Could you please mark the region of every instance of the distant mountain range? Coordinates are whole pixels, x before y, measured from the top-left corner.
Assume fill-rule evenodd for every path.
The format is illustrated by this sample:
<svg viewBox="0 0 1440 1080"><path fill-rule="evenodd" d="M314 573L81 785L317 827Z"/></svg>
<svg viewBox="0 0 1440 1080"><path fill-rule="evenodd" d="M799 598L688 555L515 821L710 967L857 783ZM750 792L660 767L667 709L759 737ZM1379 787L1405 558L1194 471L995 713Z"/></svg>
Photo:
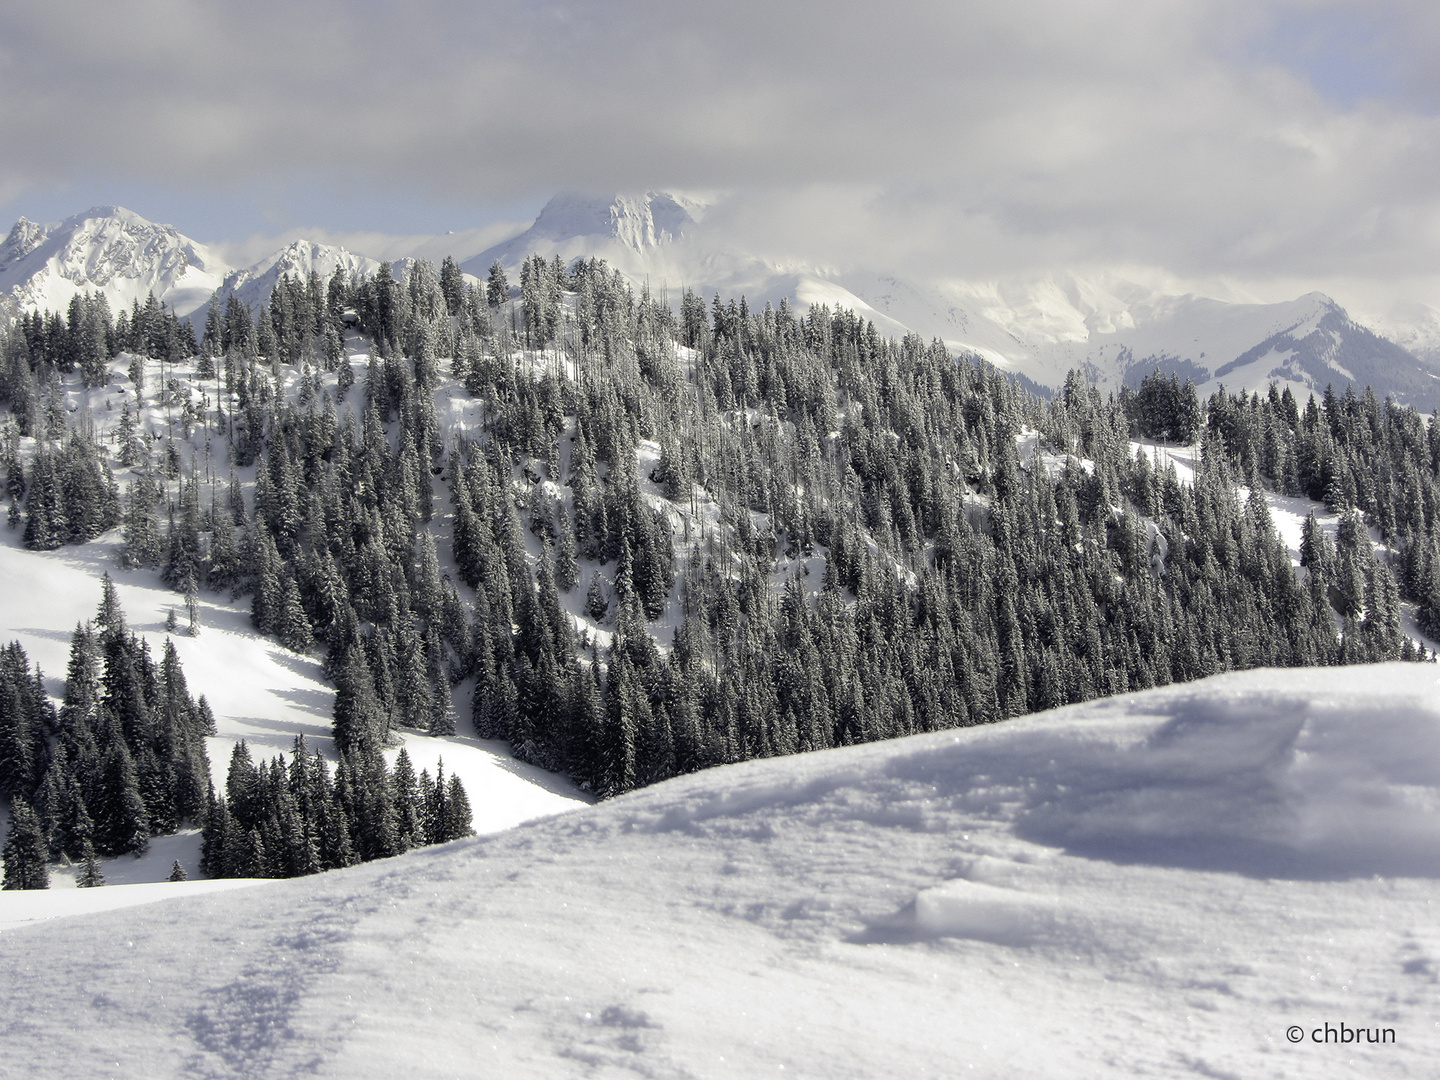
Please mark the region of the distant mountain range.
<svg viewBox="0 0 1440 1080"><path fill-rule="evenodd" d="M747 298L753 308L785 298L802 311L819 302L854 309L887 335L911 332L943 340L956 352L973 352L1043 388L1057 388L1074 367L1106 390L1134 384L1155 368L1193 380L1204 394L1220 385L1253 390L1278 380L1302 396L1354 381L1427 411L1440 408L1440 313L1420 304L1387 335L1355 321L1333 300L1317 291L1280 304L1238 303L1192 294L1167 294L1117 275L1064 274L1012 282L941 281L862 269L838 269L769 260L728 245L720 229L706 226L706 202L669 192L597 197L563 194L552 199L528 228L480 252L453 251L465 272L482 279L496 260L513 272L527 255L602 258L636 282L677 300L680 289ZM216 292L259 305L283 274L373 273L380 261L335 245L299 240L248 267L230 267L206 246L121 208L106 206L43 227L20 218L0 247L0 295L11 293L22 307L62 310L77 291L101 291L116 305L128 305L151 292L183 316L201 309ZM435 251L440 238L420 238L424 250Z"/></svg>

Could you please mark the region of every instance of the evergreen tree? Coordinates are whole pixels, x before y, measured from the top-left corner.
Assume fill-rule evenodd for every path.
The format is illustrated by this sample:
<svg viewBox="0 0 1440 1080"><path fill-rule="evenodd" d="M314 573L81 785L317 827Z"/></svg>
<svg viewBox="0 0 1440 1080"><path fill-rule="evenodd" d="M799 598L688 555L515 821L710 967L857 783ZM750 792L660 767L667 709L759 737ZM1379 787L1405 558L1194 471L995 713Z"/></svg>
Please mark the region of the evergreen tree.
<svg viewBox="0 0 1440 1080"><path fill-rule="evenodd" d="M333 729L337 746L342 752L383 746L389 731L389 721L376 694L373 677L360 647L352 644L347 651L341 668L336 677L337 689L334 706Z"/></svg>
<svg viewBox="0 0 1440 1080"><path fill-rule="evenodd" d="M82 868L76 879L77 887L84 888L98 887L106 884L105 880L94 851L87 842L82 855Z"/></svg>
<svg viewBox="0 0 1440 1080"><path fill-rule="evenodd" d="M7 890L32 889L45 889L49 888L48 851L42 829L33 809L25 801L17 800L11 804L11 824L3 849L3 888Z"/></svg>
<svg viewBox="0 0 1440 1080"><path fill-rule="evenodd" d="M486 286L486 296L487 302L491 308L497 308L509 298L509 284L504 269L498 260L493 262L489 270Z"/></svg>
<svg viewBox="0 0 1440 1080"><path fill-rule="evenodd" d="M467 794L458 776L452 774L447 784L442 831L445 842L475 834L471 824L472 813Z"/></svg>
<svg viewBox="0 0 1440 1080"><path fill-rule="evenodd" d="M112 728L113 733L102 758L100 779L93 810L95 821L95 847L99 853L109 856L133 853L140 854L148 849L150 825L132 758L124 742Z"/></svg>

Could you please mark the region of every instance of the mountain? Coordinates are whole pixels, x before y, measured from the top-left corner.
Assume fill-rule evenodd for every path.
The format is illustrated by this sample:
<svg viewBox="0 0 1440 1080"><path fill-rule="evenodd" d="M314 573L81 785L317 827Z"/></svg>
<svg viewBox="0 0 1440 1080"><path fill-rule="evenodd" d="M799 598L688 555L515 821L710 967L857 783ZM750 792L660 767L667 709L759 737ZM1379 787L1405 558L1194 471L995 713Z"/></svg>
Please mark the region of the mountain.
<svg viewBox="0 0 1440 1080"><path fill-rule="evenodd" d="M639 195L589 196L568 193L552 197L528 229L463 261L461 269L483 279L495 260L510 269L532 254L558 255L567 263L575 258L603 258L625 273L646 273L666 266L666 256L675 245L693 234L705 207L699 201L668 193L651 192Z"/></svg>
<svg viewBox="0 0 1440 1080"><path fill-rule="evenodd" d="M202 304L220 284L228 268L205 247L168 225L155 224L121 207L101 206L44 227L20 218L0 248L0 294L11 293L21 306L63 311L75 294L85 291L101 291L115 310L143 300L152 292L182 314Z"/></svg>
<svg viewBox="0 0 1440 1080"><path fill-rule="evenodd" d="M753 255L728 236L706 201L672 192L605 195L560 194L551 199L528 227L478 253L454 252L466 272L482 280L496 260L513 272L529 254L605 260L637 284L675 299L683 288L730 297L743 295L754 308L787 299L802 312L819 303L852 309L889 337L912 332L979 355L1043 388L1058 389L1070 369L1078 369L1105 391L1133 385L1155 368L1193 380L1204 395L1223 385L1254 391L1278 380L1303 398L1352 381L1428 412L1440 407L1440 310L1425 304L1398 305L1382 329L1360 324L1329 296L1313 292L1288 302L1263 304L1157 290L1117 274L1058 273L1042 277L991 281L939 279L887 270L840 268ZM101 290L117 308L153 292L181 316L195 312L217 289L259 307L284 272L304 278L313 269L326 279L338 265L354 273L372 273L379 261L337 246L298 239L249 267L233 268L171 227L152 223L120 207L100 207L47 227L20 218L0 248L0 292L11 292L22 306L62 310L77 291ZM445 248L445 237L416 240L416 252ZM402 275L410 259L400 259L393 270Z"/></svg>
<svg viewBox="0 0 1440 1080"><path fill-rule="evenodd" d="M482 278L494 260L512 270L532 252L564 260L598 257L654 292L691 288L705 295L744 296L753 308L787 299L802 312L816 303L848 308L873 322L883 336L914 334L944 340L953 350L975 353L1043 388L1058 389L1071 369L1078 369L1105 391L1136 384L1155 368L1193 380L1205 395L1223 383L1230 389L1263 390L1273 380L1289 386L1302 397L1353 381L1427 411L1440 407L1440 346L1440 318L1429 308L1395 324L1418 349L1416 353L1351 318L1334 300L1317 291L1283 303L1242 303L1200 295L1167 293L1114 274L1065 273L1000 281L935 279L882 270L845 269L753 256L727 238L701 202L664 192L603 198L568 194L552 198L529 228L462 263L464 270Z"/></svg>
<svg viewBox="0 0 1440 1080"><path fill-rule="evenodd" d="M228 272L219 287L221 301L231 294L255 308L268 301L272 291L284 274L303 281L314 270L324 284L339 266L348 274L373 275L380 265L379 261L355 254L342 247L302 240L298 240L249 267Z"/></svg>
<svg viewBox="0 0 1440 1080"><path fill-rule="evenodd" d="M304 279L313 270L326 280L338 265L350 273L372 274L380 262L336 246L298 239L248 267L232 268L210 250L167 225L155 224L124 208L103 205L52 225L38 225L21 217L0 248L0 295L10 293L23 308L63 311L75 294L88 291L104 293L115 312L152 293L180 316L190 315L203 307L218 290L221 300L232 293L255 308L266 301L283 273ZM404 261L395 268L398 274L404 269Z"/></svg>
<svg viewBox="0 0 1440 1080"><path fill-rule="evenodd" d="M1118 277L1066 275L1035 281L988 285L953 282L925 290L888 277L842 279L875 307L909 325L936 327L951 346L976 352L1000 366L1051 388L1059 386L1070 369L1079 369L1103 388L1133 387L1154 369L1193 380L1205 396L1219 388L1255 390L1276 382L1304 397L1353 382L1429 411L1440 405L1440 357L1423 358L1356 321L1330 297L1316 291L1287 302L1266 304L1229 302L1192 294L1168 295Z"/></svg>
<svg viewBox="0 0 1440 1080"><path fill-rule="evenodd" d="M1081 705L997 725L716 768L514 830L322 875L195 896L204 882L0 895L0 916L52 917L0 932L5 1069L15 1076L51 1075L62 1052L68 1074L167 1077L411 1076L886 1077L1336 1076L1341 1055L1359 1075L1430 1077L1440 1046L1432 1008L1440 951L1432 904L1440 863L1440 725L1434 669L1418 664L1292 672L1253 671Z"/></svg>

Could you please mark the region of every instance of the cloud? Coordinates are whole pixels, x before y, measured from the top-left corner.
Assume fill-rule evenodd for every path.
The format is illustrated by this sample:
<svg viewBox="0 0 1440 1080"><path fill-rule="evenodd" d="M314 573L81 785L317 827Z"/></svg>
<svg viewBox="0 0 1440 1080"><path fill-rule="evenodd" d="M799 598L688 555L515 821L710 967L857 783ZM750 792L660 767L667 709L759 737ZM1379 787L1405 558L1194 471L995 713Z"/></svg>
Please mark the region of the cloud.
<svg viewBox="0 0 1440 1080"><path fill-rule="evenodd" d="M1429 60L1440 37L1434 5L1388 0L1363 5L1316 0L1122 0L872 4L719 0L703 6L652 0L492 4L445 0L224 4L203 0L118 5L83 0L0 9L0 95L13 106L0 114L0 193L62 184L76 174L164 184L239 199L302 185L457 205L513 202L558 189L726 188L736 192L721 219L755 245L831 262L921 266L937 272L982 274L1059 264L1139 262L1193 275L1281 276L1419 274L1438 254L1439 81ZM1324 84L1337 56L1354 61L1346 86ZM1359 18L1365 28L1349 54L1343 29Z"/></svg>

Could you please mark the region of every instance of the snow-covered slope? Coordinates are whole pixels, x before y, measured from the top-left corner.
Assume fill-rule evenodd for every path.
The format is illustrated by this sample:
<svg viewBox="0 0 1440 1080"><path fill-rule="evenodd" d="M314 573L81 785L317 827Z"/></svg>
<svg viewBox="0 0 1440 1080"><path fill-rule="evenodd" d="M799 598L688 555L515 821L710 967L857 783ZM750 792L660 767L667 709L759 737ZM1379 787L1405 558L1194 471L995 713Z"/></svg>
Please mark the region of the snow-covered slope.
<svg viewBox="0 0 1440 1080"><path fill-rule="evenodd" d="M179 233L173 226L155 224L121 207L99 206L55 224L41 226L20 218L0 248L0 294L11 293L23 307L64 311L73 296L83 291L102 292L115 310L146 299L151 292L183 315L203 303L219 285L228 268L205 247Z"/></svg>
<svg viewBox="0 0 1440 1080"><path fill-rule="evenodd" d="M334 690L325 680L318 657L295 655L252 629L245 600L232 604L222 594L202 594L199 636L173 635L192 695L205 694L217 718L218 735L207 740L213 780L222 791L232 746L243 738L258 760L289 752L297 735L335 760L330 726ZM148 640L157 657L164 641L167 614L183 604L154 571L119 569L117 532L85 545L48 552L29 552L19 546L19 535L0 527L0 645L18 639L33 663L41 665L53 696L62 697L71 633L78 622L93 618L98 607L101 573L111 573L131 628ZM408 732L401 737L416 767L434 773L441 758L447 774L459 774L471 800L474 827L484 834L583 804L589 800L564 778L514 760L502 744L477 740L468 722L467 684L455 692L460 734L442 739ZM138 860L127 857L102 861L107 883L163 882L176 858L193 878L198 876L199 837L194 834L153 839L151 853ZM69 887L74 875L59 870L52 875L53 887ZM0 909L0 925L10 920Z"/></svg>
<svg viewBox="0 0 1440 1080"><path fill-rule="evenodd" d="M181 632L172 635L193 695L205 694L217 719L218 735L207 742L213 781L222 790L233 744L242 738L260 760L290 751L297 735L335 761L331 724L334 691L324 678L318 648L300 655L257 633L250 620L248 596L234 602L224 593L201 592L198 637L186 634L183 598L163 584L157 571L120 568L121 537L118 528L87 544L43 552L24 550L21 532L0 526L0 646L16 639L46 674L48 691L57 699L62 696L72 633L78 623L96 616L103 573L111 574L131 628L148 641L155 656L162 652L168 614L178 609ZM463 682L452 690L459 735L439 738L408 731L400 735L417 771L427 768L433 777L442 758L447 775L459 775L468 792L476 831L491 832L590 802L568 779L513 759L504 743L476 739L469 719L471 682ZM64 378L66 407L93 427L123 488L149 468L121 466L112 437L124 409L135 410L136 398L128 376L129 354L122 354L111 366L111 381L102 387L84 388L77 373ZM205 426L175 425L176 409L153 393L143 394L136 425L146 444L173 437L181 456L203 476L212 475L225 455L223 437ZM146 857L107 860L102 870L111 885L163 882L176 858L193 878L198 875L199 837L193 831L179 837L155 837ZM187 364L169 369L179 394L198 396L207 387ZM324 384L343 412L363 410L363 384L341 396L330 373ZM463 429L468 415L446 394L438 411L448 426ZM73 874L61 870L52 876L53 886L73 885ZM235 470L244 487L253 484L254 465ZM295 373L290 371L287 393L296 394ZM356 352L350 362L360 368L366 355ZM7 822L0 808L0 832ZM32 447L22 439L22 455Z"/></svg>
<svg viewBox="0 0 1440 1080"><path fill-rule="evenodd" d="M214 783L222 789L232 746L243 737L258 759L289 752L297 734L334 759L331 726L334 690L326 681L317 655L297 655L253 630L246 600L231 603L225 595L202 593L199 636L173 635L192 695L205 694L216 716L219 734L207 742ZM0 603L0 645L17 639L46 674L48 687L56 699L63 695L71 633L78 623L95 617L103 572L112 576L131 628L148 640L157 657L163 645L167 615L174 607L183 610L183 599L161 582L157 571L119 569L119 530L87 544L44 553L24 550L18 533L0 527L0 577L5 593ZM417 768L434 769L443 756L447 773L459 773L468 790L477 831L492 832L589 801L566 779L514 760L500 742L482 742L471 735L464 685L455 695L460 734L442 739L408 732L401 737ZM125 874L128 858L117 859L119 878L107 868L107 878L119 881L162 880L174 855L169 854L141 874ZM199 866L182 859L193 877Z"/></svg>
<svg viewBox="0 0 1440 1080"><path fill-rule="evenodd" d="M1000 725L717 769L506 833L313 878L65 918L0 933L2 1061L13 1075L46 1075L61 1049L71 1075L167 1076L842 1077L1428 1077L1440 1049L1434 1010L1440 943L1433 907L1440 862L1440 677L1433 666L1391 666L1324 671L1250 672L1056 711Z"/></svg>

